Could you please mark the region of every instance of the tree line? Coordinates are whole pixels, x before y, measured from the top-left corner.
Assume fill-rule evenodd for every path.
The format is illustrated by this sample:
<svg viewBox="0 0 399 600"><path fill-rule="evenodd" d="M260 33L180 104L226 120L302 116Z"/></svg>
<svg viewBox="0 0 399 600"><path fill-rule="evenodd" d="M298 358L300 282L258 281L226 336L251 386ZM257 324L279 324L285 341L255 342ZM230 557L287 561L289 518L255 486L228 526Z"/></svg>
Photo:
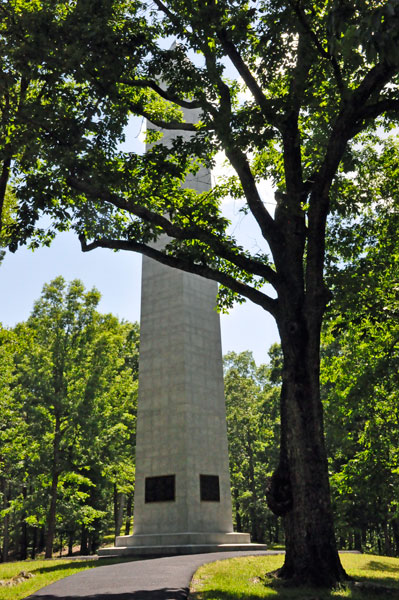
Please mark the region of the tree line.
<svg viewBox="0 0 399 600"><path fill-rule="evenodd" d="M58 545L67 545L70 553L77 543L82 554L95 552L107 530L119 532L122 526L123 506L126 500L126 530L130 530L132 497L134 482L135 425L136 421L139 329L137 323L124 322L109 314L102 315L96 310L101 296L95 288L87 292L79 279L67 284L61 276L45 286L27 321L10 328L0 328L0 457L1 557L4 562L10 557L34 558L36 553L44 551L46 557L51 557L56 539Z"/></svg>

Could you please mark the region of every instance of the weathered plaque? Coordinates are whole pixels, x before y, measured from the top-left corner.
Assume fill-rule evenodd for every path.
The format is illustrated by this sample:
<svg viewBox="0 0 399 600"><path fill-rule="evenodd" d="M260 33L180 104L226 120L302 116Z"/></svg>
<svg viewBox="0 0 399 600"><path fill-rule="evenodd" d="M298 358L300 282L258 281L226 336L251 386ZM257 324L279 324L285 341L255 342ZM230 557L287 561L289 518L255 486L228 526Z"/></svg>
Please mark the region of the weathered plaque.
<svg viewBox="0 0 399 600"><path fill-rule="evenodd" d="M215 475L206 475L200 474L200 493L201 501L213 501L220 502L220 497L219 476Z"/></svg>
<svg viewBox="0 0 399 600"><path fill-rule="evenodd" d="M175 500L175 475L167 475L165 476L147 477L145 480L145 503L173 501Z"/></svg>

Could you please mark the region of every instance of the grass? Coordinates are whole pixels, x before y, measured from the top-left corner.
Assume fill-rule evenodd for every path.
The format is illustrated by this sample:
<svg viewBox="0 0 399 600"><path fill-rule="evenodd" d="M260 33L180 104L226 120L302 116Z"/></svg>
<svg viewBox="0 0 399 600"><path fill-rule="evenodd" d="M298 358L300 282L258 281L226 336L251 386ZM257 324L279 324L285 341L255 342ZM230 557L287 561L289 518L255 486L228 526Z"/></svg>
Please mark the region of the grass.
<svg viewBox="0 0 399 600"><path fill-rule="evenodd" d="M285 587L281 581L268 577L267 574L280 567L283 563L284 557L280 555L274 556L235 558L205 565L196 572L192 581L189 600L329 600L345 598L353 600L383 600L391 598L399 598L399 559L371 555L349 554L342 554L341 559L346 572L356 581L376 585L375 589L359 588L353 585L329 591L309 588L293 588ZM384 590L378 589L378 584L392 590Z"/></svg>
<svg viewBox="0 0 399 600"><path fill-rule="evenodd" d="M83 570L105 565L129 561L132 557L127 558L121 558L94 560L82 560L76 559L72 560L64 559L29 560L5 563L0 563L0 580L8 580L16 576L22 571L32 573L33 577L15 585L9 586L0 586L0 600L20 600L26 597L45 586L58 580Z"/></svg>

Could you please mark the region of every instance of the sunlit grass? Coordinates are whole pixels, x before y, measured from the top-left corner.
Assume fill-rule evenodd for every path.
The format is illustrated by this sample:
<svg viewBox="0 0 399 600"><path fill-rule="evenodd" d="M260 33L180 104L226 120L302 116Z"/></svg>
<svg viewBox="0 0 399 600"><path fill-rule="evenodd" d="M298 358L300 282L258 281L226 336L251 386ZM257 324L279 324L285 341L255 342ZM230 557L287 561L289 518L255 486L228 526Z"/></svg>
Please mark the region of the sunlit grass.
<svg viewBox="0 0 399 600"><path fill-rule="evenodd" d="M191 587L190 600L261 600L265 599L282 600L323 600L345 598L356 600L373 600L389 598L399 598L399 559L371 555L349 554L343 554L341 557L343 565L348 574L356 581L385 586L394 589L390 590L372 590L358 589L353 583L346 587L329 591L307 588L288 588L280 581L266 575L282 566L284 559L282 555L270 556L235 558L205 565L198 570L194 576Z"/></svg>
<svg viewBox="0 0 399 600"><path fill-rule="evenodd" d="M36 560L29 560L5 563L0 563L0 580L9 580L17 575L22 571L32 573L33 577L21 583L11 586L0 586L0 600L20 600L26 597L45 586L65 577L86 569L132 560L131 558L119 559L83 560L76 559L72 560L64 559Z"/></svg>

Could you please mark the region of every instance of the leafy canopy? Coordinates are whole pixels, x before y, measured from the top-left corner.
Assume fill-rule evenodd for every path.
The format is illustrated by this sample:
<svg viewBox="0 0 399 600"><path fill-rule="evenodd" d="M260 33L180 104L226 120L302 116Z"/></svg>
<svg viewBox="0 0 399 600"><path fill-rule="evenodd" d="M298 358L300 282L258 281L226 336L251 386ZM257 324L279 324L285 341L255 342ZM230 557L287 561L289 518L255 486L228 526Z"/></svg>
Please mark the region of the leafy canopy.
<svg viewBox="0 0 399 600"><path fill-rule="evenodd" d="M138 1L19 2L8 0L1 9L5 15L0 35L3 48L2 71L20 106L13 118L3 109L4 128L14 128L12 184L19 199L19 220L11 226L11 250L31 238L31 244L48 243L56 231L71 228L79 234L84 251L100 246L142 252L165 263L218 280L222 285L221 302L230 305L231 291L256 302L277 316L278 303L260 288L269 281L280 294L288 263L304 261L303 288L310 286L309 274L318 271L316 286L321 286L325 225L328 212L339 209L339 194L353 183L354 156L359 148L359 136L398 121L399 1L311 0L210 1L157 0L151 5ZM268 244L269 252L250 253L235 240L221 211L221 201L229 193L255 218L260 237ZM219 151L223 151L234 174L218 181L210 192L199 194L181 184L189 172L214 165ZM148 147L145 155L119 149L130 116L143 116L148 120L147 140L159 142ZM262 188L267 179L274 183L277 205L274 218L264 203ZM151 243L164 232L171 238L165 249L157 251ZM172 144L165 147L159 127L177 132ZM50 215L51 225L46 231L37 226L39 216ZM349 213L356 208L348 193L340 198ZM25 98L20 92L24 80L29 81ZM178 42L165 50L166 39Z"/></svg>

